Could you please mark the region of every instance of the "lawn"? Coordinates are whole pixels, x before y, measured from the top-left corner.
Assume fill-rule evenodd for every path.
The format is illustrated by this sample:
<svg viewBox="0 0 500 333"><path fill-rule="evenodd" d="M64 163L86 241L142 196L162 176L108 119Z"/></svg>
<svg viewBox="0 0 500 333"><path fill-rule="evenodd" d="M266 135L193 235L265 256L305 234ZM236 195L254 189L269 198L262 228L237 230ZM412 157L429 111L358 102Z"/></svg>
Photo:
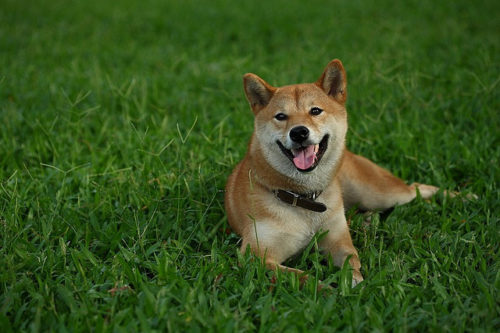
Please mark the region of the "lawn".
<svg viewBox="0 0 500 333"><path fill-rule="evenodd" d="M500 2L496 1L304 1L131 1L49 1L3 0L0 6L0 321L1 331L226 331L353 331L500 331L499 221L500 107ZM295 275L266 271L257 260L238 254L239 238L229 230L223 207L223 190L228 174L243 155L254 124L242 90L242 74L253 71L274 85L315 81L332 58L342 59L348 75L349 149L376 161L410 182L417 181L478 195L478 200L439 198L428 201L419 199L384 216L375 213L369 225L360 214L348 212L353 240L360 254L365 282L351 289L348 268L338 269L317 251L316 240L286 264L308 271L312 278L301 288ZM329 292L316 292L318 278L335 287Z"/></svg>

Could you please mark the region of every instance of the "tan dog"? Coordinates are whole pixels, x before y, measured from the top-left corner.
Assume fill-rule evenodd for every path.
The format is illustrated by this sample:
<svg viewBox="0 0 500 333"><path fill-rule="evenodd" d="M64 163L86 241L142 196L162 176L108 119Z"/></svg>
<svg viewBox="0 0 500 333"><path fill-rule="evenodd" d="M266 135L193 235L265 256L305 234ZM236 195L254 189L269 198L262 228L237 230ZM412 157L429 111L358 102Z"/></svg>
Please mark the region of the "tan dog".
<svg viewBox="0 0 500 333"><path fill-rule="evenodd" d="M299 270L283 266L284 261L304 248L319 230L329 231L320 244L321 248L332 256L335 265L341 266L348 256L353 272L353 286L363 280L358 254L352 243L344 211L354 205L364 210L382 210L409 202L415 198L418 190L423 198L429 198L438 191L438 187L418 184L406 185L403 181L367 159L349 152L345 147L347 120L345 105L347 95L345 70L340 60L333 60L327 66L319 80L315 83L273 87L254 74L245 74L244 79L245 94L255 115L254 131L245 157L235 168L228 180L226 188L225 203L229 224L242 238L241 252L245 251L249 245L252 252L264 259L268 268L303 273Z"/></svg>

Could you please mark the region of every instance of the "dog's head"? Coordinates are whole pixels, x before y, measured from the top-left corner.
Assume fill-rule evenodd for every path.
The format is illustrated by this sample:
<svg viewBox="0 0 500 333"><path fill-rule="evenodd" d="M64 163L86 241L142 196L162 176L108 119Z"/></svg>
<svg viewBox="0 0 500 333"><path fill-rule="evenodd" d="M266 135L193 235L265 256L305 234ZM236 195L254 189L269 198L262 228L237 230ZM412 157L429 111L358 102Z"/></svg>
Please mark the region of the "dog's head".
<svg viewBox="0 0 500 333"><path fill-rule="evenodd" d="M259 150L267 163L282 174L294 178L310 178L313 173L328 173L336 167L344 149L344 142L347 129L347 117L345 109L345 103L347 95L346 86L346 75L342 63L337 59L330 62L319 79L315 83L273 87L255 74L245 74L244 79L244 85L246 96L255 115L255 129L251 149Z"/></svg>

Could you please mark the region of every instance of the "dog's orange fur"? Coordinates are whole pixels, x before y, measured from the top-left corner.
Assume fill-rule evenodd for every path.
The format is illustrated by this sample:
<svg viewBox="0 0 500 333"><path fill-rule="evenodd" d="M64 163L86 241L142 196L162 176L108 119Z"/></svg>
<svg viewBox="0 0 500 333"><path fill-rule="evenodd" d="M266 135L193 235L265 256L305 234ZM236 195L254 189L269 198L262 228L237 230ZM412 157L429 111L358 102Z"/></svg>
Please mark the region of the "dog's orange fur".
<svg viewBox="0 0 500 333"><path fill-rule="evenodd" d="M353 270L353 285L363 280L360 270L361 266L358 254L352 243L344 212L348 208L355 205L364 210L382 210L411 201L416 197L418 189L423 198L428 198L438 191L438 187L417 184L409 185L369 160L346 150L344 142L347 129L347 117L345 106L347 95L347 79L342 63L338 60L333 60L328 65L318 81L314 83L293 85L275 88L254 74L245 74L244 79L245 94L255 115L255 126L246 155L229 177L226 188L225 205L230 226L242 237L241 251L245 252L248 246L253 253L264 259L267 267L301 273L302 271L284 266L283 262L306 246L316 232L323 230L328 232L320 244L321 248L332 256L334 263L339 266L350 256L349 262ZM316 169L308 173L298 172L290 160L279 150L273 140L287 143L289 130L298 125L308 127L314 145L326 134L330 135L328 147ZM296 193L321 192L317 200L327 205L327 212L319 213L292 206L277 199L273 193L274 189L285 189ZM323 111L319 116L312 116L309 112L312 106L320 107ZM287 114L287 121L279 121L274 118L278 112Z"/></svg>

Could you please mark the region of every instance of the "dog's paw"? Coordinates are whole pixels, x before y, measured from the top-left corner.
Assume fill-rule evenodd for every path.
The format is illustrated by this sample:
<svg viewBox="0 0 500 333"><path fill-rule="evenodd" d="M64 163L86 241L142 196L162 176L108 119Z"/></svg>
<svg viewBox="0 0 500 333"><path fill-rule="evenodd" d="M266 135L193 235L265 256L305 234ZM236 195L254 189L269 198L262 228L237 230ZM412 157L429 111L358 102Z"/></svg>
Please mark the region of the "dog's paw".
<svg viewBox="0 0 500 333"><path fill-rule="evenodd" d="M439 188L435 186L431 185L416 183L414 183L410 186L412 187L419 192L421 197L424 199L428 199L438 192Z"/></svg>
<svg viewBox="0 0 500 333"><path fill-rule="evenodd" d="M456 191L450 191L444 190L443 193L443 195L448 197L451 198L460 198L463 202L470 201L474 201L479 199L479 197L475 194L470 192L468 193L463 193Z"/></svg>
<svg viewBox="0 0 500 333"><path fill-rule="evenodd" d="M359 271L353 271L352 285L352 289L353 288L364 280L363 277Z"/></svg>
<svg viewBox="0 0 500 333"><path fill-rule="evenodd" d="M420 194L423 199L428 199L439 192L440 189L438 187L431 185L417 183L413 183L411 186L419 191ZM476 200L480 198L476 194L472 193L463 193L456 191L442 190L442 196L450 198L460 198L464 201Z"/></svg>
<svg viewBox="0 0 500 333"><path fill-rule="evenodd" d="M467 193L462 195L464 199L469 200L478 200L479 198L479 196L473 193Z"/></svg>

